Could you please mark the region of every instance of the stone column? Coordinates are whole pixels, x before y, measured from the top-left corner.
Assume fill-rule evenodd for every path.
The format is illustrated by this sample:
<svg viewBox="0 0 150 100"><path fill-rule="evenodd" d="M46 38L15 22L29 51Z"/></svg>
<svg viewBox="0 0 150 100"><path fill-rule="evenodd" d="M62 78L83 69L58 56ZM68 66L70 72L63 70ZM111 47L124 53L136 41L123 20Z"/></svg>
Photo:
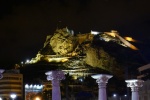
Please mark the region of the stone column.
<svg viewBox="0 0 150 100"><path fill-rule="evenodd" d="M51 80L52 82L52 100L61 100L61 96L60 87L60 81L64 79L65 79L65 75L63 71L51 71L44 73L47 75L47 79L48 81Z"/></svg>
<svg viewBox="0 0 150 100"><path fill-rule="evenodd" d="M139 93L138 92L139 88L143 86L143 82L145 81L142 80L134 79L132 80L125 80L126 84L127 82L127 87L130 87L132 92L132 99L130 100L139 100Z"/></svg>
<svg viewBox="0 0 150 100"><path fill-rule="evenodd" d="M99 91L98 100L107 100L106 87L106 85L108 81L112 76L112 75L103 74L100 74L96 75L92 75L91 77L97 80L95 81L98 83Z"/></svg>
<svg viewBox="0 0 150 100"><path fill-rule="evenodd" d="M4 78L3 77L2 73L4 72L4 69L0 69L0 79Z"/></svg>

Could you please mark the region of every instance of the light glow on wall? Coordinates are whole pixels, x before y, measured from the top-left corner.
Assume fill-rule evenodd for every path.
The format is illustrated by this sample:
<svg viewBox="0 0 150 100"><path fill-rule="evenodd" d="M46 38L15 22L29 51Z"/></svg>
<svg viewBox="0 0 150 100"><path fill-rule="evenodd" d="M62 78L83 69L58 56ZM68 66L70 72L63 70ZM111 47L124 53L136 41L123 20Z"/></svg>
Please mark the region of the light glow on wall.
<svg viewBox="0 0 150 100"><path fill-rule="evenodd" d="M25 87L25 89L42 89L43 87L43 85L31 85L33 84L30 85L26 84Z"/></svg>

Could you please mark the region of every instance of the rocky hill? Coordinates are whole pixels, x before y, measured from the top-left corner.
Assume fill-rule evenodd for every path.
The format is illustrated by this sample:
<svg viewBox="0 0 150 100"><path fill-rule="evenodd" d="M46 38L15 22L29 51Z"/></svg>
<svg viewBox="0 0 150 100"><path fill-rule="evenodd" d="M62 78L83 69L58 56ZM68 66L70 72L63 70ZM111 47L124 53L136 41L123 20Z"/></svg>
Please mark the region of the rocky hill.
<svg viewBox="0 0 150 100"><path fill-rule="evenodd" d="M97 38L97 35L94 35L90 33L81 34L76 34L72 31L67 28L62 28L64 29L56 29L56 30L53 35L51 35L47 36L46 40L42 49L38 52L37 56L30 61L30 65L31 64L37 63L43 61L49 63L58 63L62 63L62 66L72 68L76 65L76 67L80 66L81 68L83 67L86 68L86 66L93 68L98 68L109 72L113 74L118 73L118 72L123 73L122 69L120 65L116 60L115 57L114 57L104 50L104 46L108 46L107 43L108 42L101 41L103 40ZM81 64L76 64L77 62L81 62L82 64L82 67L81 65ZM119 45L117 44L115 43L115 45ZM103 43L102 45L100 44Z"/></svg>

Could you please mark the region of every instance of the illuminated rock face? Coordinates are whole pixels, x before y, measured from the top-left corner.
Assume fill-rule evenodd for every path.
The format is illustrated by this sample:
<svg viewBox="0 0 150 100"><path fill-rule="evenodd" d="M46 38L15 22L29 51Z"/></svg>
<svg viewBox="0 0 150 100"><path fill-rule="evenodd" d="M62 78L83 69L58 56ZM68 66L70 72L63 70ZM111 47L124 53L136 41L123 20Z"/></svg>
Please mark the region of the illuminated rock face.
<svg viewBox="0 0 150 100"><path fill-rule="evenodd" d="M86 54L85 62L89 65L93 67L97 67L105 70L113 72L114 70L117 70L117 65L118 67L117 63L113 57L112 57L106 52L101 48L91 47L89 47L88 49L87 47ZM114 68L115 66L115 69Z"/></svg>
<svg viewBox="0 0 150 100"><path fill-rule="evenodd" d="M73 51L77 43L77 39L73 37L73 34L68 31L67 28L62 29L64 30L59 30L55 31L58 32L54 34L50 40L50 44L52 48L55 53L61 55L65 55Z"/></svg>
<svg viewBox="0 0 150 100"><path fill-rule="evenodd" d="M36 63L40 61L53 62L57 63L62 62L65 67L73 68L75 67L79 67L80 65L80 68L85 67L88 65L92 67L99 68L113 73L118 72L122 73L123 72L119 70L117 62L116 62L114 57L111 57L108 53L103 50L102 46L97 45L97 41L95 37L94 35L90 33L80 34L75 34L74 36L74 33L66 28L62 28L64 29L56 29L56 30L53 35L51 35L47 36L46 40L42 49L38 52L37 56L30 61L32 63ZM76 64L78 63L76 62L82 62L80 63ZM104 34L103 38L105 36ZM96 41L96 42L92 42L95 41ZM108 36L107 38L109 38Z"/></svg>

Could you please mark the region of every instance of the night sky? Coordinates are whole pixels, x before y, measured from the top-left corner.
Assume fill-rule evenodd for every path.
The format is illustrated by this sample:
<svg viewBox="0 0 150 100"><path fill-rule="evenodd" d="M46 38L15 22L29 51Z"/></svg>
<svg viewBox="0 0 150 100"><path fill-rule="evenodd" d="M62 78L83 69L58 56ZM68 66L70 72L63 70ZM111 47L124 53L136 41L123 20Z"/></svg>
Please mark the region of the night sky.
<svg viewBox="0 0 150 100"><path fill-rule="evenodd" d="M113 29L118 31L121 36L130 36L139 41L135 44L139 49L138 53L141 55L135 57L139 57L144 60L145 64L150 63L150 5L149 7L150 1L148 0L0 0L0 65L4 68L14 64L35 57L38 51L42 48L45 41L47 35L53 34L57 27L66 27L66 26L70 29L74 30L75 34L80 32L83 33L90 32L91 30L100 32L109 31Z"/></svg>

